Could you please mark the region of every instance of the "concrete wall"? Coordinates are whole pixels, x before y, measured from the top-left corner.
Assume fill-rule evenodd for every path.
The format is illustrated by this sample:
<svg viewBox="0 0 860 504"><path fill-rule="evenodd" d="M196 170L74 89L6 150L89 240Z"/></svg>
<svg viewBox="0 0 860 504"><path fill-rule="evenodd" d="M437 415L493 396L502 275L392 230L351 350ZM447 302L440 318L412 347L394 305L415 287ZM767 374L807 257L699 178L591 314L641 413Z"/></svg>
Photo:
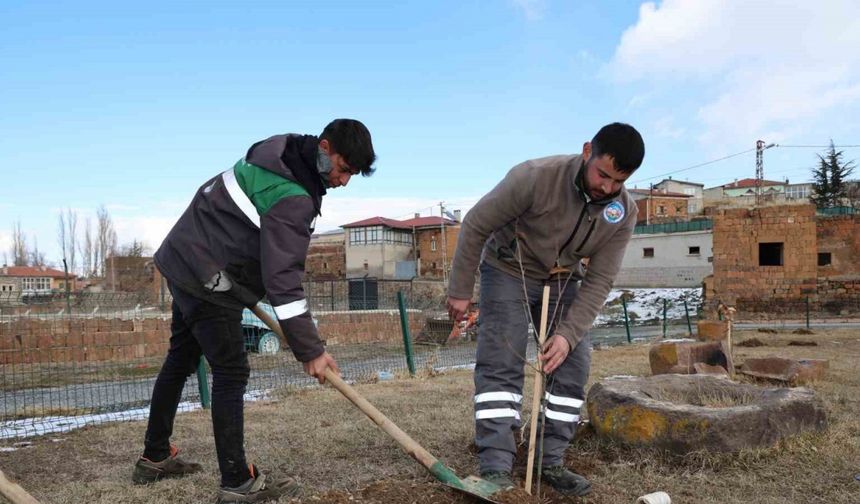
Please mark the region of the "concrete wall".
<svg viewBox="0 0 860 504"><path fill-rule="evenodd" d="M708 259L712 257L713 235L709 230L680 233L646 234L633 235L624 255L621 269L614 284L619 287L697 287L701 285L704 278L713 273L713 265ZM654 248L654 256L649 258L644 256L644 248ZM699 246L699 255L690 254L688 248Z"/></svg>
<svg viewBox="0 0 860 504"><path fill-rule="evenodd" d="M346 278L357 278L365 276L379 278L395 278L396 262L410 260L412 252L411 245L386 243L350 245L347 239L345 250L346 260Z"/></svg>

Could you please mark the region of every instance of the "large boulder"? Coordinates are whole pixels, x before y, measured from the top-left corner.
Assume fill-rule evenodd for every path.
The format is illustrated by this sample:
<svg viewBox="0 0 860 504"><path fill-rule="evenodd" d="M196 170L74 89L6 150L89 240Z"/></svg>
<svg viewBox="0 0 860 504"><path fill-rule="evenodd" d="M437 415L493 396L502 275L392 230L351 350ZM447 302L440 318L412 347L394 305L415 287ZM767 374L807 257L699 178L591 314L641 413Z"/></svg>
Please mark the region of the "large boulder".
<svg viewBox="0 0 860 504"><path fill-rule="evenodd" d="M826 412L823 402L811 390L803 388L766 388L732 382L726 378L704 375L660 375L649 377L610 377L596 384L588 392L587 405L590 421L598 435L629 444L650 445L680 454L702 449L721 452L733 452L741 449L772 444L783 438L802 432L823 430L827 426Z"/></svg>

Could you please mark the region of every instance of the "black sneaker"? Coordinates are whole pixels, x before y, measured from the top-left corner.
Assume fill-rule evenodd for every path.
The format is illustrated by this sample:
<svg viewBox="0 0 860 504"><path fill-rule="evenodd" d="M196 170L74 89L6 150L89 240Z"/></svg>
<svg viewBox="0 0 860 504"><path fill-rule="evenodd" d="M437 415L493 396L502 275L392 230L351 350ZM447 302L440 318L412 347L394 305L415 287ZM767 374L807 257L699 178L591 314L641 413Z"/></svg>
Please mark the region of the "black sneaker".
<svg viewBox="0 0 860 504"><path fill-rule="evenodd" d="M484 471L480 473L481 480L482 479L498 486L503 490L508 490L514 488L514 483L510 472L506 471Z"/></svg>
<svg viewBox="0 0 860 504"><path fill-rule="evenodd" d="M152 483L161 479L166 478L180 477L198 472L202 470L201 464L186 461L178 456L179 451L174 445L170 445L170 453L168 457L159 462L154 462L142 456L136 462L132 476L133 483L138 484L145 484Z"/></svg>
<svg viewBox="0 0 860 504"><path fill-rule="evenodd" d="M294 480L287 478L276 480L269 478L267 474L261 472L253 465L248 465L252 477L243 484L236 487L220 487L216 504L241 503L254 503L272 500L276 500L282 496L296 497L301 494L301 488Z"/></svg>
<svg viewBox="0 0 860 504"><path fill-rule="evenodd" d="M541 476L543 480L557 492L563 495L580 497L591 493L591 484L586 478L567 469L563 466L542 467L541 471Z"/></svg>

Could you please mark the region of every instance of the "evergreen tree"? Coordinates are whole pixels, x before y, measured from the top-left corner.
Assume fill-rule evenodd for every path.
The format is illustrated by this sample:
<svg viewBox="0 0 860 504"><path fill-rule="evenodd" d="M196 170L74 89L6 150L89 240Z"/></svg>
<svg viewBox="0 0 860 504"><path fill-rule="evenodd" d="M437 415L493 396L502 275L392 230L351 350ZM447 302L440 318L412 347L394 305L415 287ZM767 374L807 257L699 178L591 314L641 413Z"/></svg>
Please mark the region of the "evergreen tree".
<svg viewBox="0 0 860 504"><path fill-rule="evenodd" d="M848 196L849 188L847 180L853 172L855 166L853 161L843 162L843 151L836 151L833 141L831 140L829 150L823 155L818 155L819 161L818 166L813 169L813 195L809 198L818 207L828 207L841 205Z"/></svg>

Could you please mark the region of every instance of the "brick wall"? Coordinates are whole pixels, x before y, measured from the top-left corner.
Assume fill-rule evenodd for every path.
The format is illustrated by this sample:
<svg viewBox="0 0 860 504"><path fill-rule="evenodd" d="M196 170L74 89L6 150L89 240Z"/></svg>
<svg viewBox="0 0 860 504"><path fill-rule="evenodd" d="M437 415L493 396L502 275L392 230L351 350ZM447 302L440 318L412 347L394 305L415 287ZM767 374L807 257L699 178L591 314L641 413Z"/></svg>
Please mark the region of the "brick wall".
<svg viewBox="0 0 860 504"><path fill-rule="evenodd" d="M314 313L314 317L318 320L320 336L325 340L328 345L380 342L397 343L402 341L402 332L398 310L374 310L372 311L358 311L324 312ZM419 310L408 310L407 315L411 334L414 338L423 326L426 318Z"/></svg>
<svg viewBox="0 0 860 504"><path fill-rule="evenodd" d="M158 319L135 320L103 319L70 320L66 319L50 320L31 319L0 323L0 364L8 364L115 361L126 361L166 355L168 346L170 320Z"/></svg>
<svg viewBox="0 0 860 504"><path fill-rule="evenodd" d="M420 229L416 231L417 237L418 256L420 260L419 277L443 278L443 261L450 270L456 247L460 229L459 225L445 227L445 247L444 249L441 228ZM432 250L434 241L436 250ZM445 255L443 258L443 250L445 250Z"/></svg>
<svg viewBox="0 0 860 504"><path fill-rule="evenodd" d="M163 357L168 350L170 333L170 319L149 319L137 320L103 319L70 320L66 319L48 320L29 319L10 322L0 322L0 365L69 362L132 361L152 357ZM313 314L319 322L320 335L331 345L378 342L397 343L403 341L398 310L323 312ZM417 335L423 326L426 317L419 310L409 310L408 317L411 335Z"/></svg>

